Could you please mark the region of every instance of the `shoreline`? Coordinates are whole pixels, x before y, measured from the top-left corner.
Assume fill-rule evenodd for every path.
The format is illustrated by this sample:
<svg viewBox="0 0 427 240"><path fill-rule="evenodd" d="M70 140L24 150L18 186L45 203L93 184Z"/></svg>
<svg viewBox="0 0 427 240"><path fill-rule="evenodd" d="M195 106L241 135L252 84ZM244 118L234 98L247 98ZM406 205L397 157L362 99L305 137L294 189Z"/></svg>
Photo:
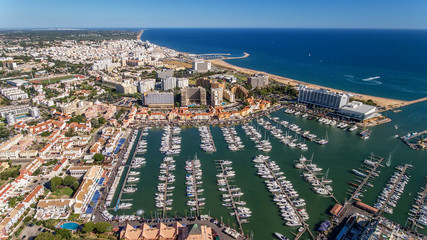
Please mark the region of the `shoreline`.
<svg viewBox="0 0 427 240"><path fill-rule="evenodd" d="M411 100L410 101L387 98L364 94L337 89L301 81L265 72L236 66L223 60L241 59L246 58L250 56L250 54L244 51L243 56L237 57L226 57L222 59L214 59L208 60L212 65L223 68L242 73L247 75L264 74L268 76L271 79L277 82L292 85L290 86L304 85L311 88L320 88L325 89L336 92L344 92L350 94L355 100L359 100L366 101L370 99L376 103L378 107L382 107L386 110L391 110L407 106L413 104L421 102L427 101L427 96L422 98ZM144 31L142 28L137 35L137 39L141 41L141 37ZM189 53L177 51L178 50L172 49L176 52L187 56L190 54Z"/></svg>
<svg viewBox="0 0 427 240"><path fill-rule="evenodd" d="M399 108L420 102L427 101L427 97L417 99L409 101L393 99L352 92L332 88L310 83L305 82L293 79L272 74L265 72L241 67L228 63L221 59L208 60L215 66L239 72L247 75L264 74L268 76L271 79L277 82L292 85L290 86L304 85L311 88L320 88L325 89L336 92L343 92L351 94L354 99L366 101L370 99L374 101L379 107L383 107L388 110Z"/></svg>

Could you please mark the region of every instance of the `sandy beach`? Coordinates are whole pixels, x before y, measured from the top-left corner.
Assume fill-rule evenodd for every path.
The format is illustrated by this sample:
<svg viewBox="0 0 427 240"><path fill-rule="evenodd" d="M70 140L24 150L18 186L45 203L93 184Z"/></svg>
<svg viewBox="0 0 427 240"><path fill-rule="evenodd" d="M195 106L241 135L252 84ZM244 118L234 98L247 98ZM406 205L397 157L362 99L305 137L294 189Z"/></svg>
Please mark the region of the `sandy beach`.
<svg viewBox="0 0 427 240"><path fill-rule="evenodd" d="M215 59L213 60L209 60L213 65L219 67L224 68L242 73L247 75L264 74L268 75L270 79L271 79L280 83L288 84L294 86L301 84L301 85L305 85L312 88L321 88L326 89L337 92L345 92L351 94L353 98L367 101L366 100L370 99L374 101L378 106L384 107L387 109L393 109L405 106L419 102L426 101L427 97L411 101L407 101L385 98L374 96L366 95L358 93L351 92L335 89L318 85L304 82L264 72L240 67L231 64L224 61L220 59Z"/></svg>

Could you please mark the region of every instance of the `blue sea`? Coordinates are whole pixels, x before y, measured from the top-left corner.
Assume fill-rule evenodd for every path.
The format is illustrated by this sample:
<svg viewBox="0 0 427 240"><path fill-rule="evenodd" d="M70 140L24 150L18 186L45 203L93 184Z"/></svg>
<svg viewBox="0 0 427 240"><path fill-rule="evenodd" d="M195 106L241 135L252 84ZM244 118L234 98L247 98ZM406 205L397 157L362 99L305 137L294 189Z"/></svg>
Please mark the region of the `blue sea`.
<svg viewBox="0 0 427 240"><path fill-rule="evenodd" d="M409 100L427 96L427 30L379 30L313 29L146 29L142 35L142 39L183 52L200 54L205 53L229 53L235 56L239 56L246 52L251 53L250 57L243 59L227 60L232 64L242 67L265 71L270 73L303 81L339 89L384 97Z"/></svg>

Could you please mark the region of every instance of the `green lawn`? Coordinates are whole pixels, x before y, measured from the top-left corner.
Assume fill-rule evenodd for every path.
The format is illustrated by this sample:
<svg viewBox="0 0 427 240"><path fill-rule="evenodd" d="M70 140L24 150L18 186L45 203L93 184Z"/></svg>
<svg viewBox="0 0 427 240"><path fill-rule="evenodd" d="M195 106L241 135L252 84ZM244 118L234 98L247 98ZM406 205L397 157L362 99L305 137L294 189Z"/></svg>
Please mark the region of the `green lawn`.
<svg viewBox="0 0 427 240"><path fill-rule="evenodd" d="M41 80L40 83L56 83L62 80L74 78L74 76L63 76L65 77L52 78L49 80L50 79Z"/></svg>
<svg viewBox="0 0 427 240"><path fill-rule="evenodd" d="M65 187L63 188L57 189L57 190L53 192L50 196L50 199L54 199L67 198L71 197L74 191L69 187Z"/></svg>

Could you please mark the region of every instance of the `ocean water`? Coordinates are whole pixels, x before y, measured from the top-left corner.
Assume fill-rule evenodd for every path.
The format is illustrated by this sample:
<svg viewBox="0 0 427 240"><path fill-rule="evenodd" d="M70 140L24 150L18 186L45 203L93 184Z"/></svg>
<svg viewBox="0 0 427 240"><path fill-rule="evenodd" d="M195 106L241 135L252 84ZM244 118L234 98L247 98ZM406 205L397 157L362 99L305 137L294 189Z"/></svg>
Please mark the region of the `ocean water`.
<svg viewBox="0 0 427 240"><path fill-rule="evenodd" d="M251 53L250 57L243 59L227 60L234 65L263 71L303 81L339 89L384 97L408 100L427 96L427 30L375 30L313 29L146 29L141 38L157 44L175 49L179 51L198 54L207 53L229 53L235 56L239 56L246 52Z"/></svg>
<svg viewBox="0 0 427 240"><path fill-rule="evenodd" d="M191 53L230 53L237 56L245 52L252 53L249 58L229 61L236 65L260 70L340 89L402 99L413 99L426 96L427 59L425 55L427 49L426 32L420 31L314 30L267 30L199 29L150 29L145 31L142 37L160 45ZM413 151L394 136L427 129L427 101L405 107L400 113L385 112L392 122L372 128L372 136L367 140L362 140L356 134L278 111L271 115L293 123L319 136L329 136L329 144L322 146L308 142L309 151L288 148L279 142L269 133L261 132L271 140L273 148L267 155L276 161L302 198L307 201L307 210L310 216L308 222L313 232L320 222L329 218L328 213L334 203L332 199L319 196L312 191L310 185L301 178L301 172L292 166L302 153L308 158L314 155L314 162L324 170L329 169L329 176L333 181L334 194L339 201L345 201L349 182L356 178L350 170L360 167L364 159L372 153L392 160L391 166L382 168L379 176L372 181L373 187L365 192L362 201L372 206L398 164L410 163L415 167L408 172L411 178L392 215L384 214L388 218L406 226L407 214L419 189L426 180L427 170L427 151ZM254 232L254 239L273 239L273 232L280 232L289 237L297 230L285 226L278 209L253 165L252 158L263 153L255 149L253 142L247 138L240 126L235 127L245 146L245 150L238 152L229 151L218 126L212 126L211 129L218 152L210 154L202 152L199 147L200 139L196 128L182 128L182 153L174 157L176 164L173 198L173 210L168 212L168 217L192 215L185 203L188 199L185 194L185 161L197 153L202 165L204 194L206 205L201 213L224 219L224 223L235 224L234 218L225 207L221 206L221 193L216 185L216 176L215 160L224 159L233 161L232 165L236 173L235 184L242 189L244 195L241 200L246 201L253 214L249 224L243 224L245 233ZM147 137L148 143L148 151L144 156L147 160L147 165L139 169L141 181L136 184L138 189L136 193L123 195L123 199L134 199L132 209L112 212L114 214L133 214L138 210L143 210L146 218L156 215L155 196L159 166L164 156L159 150L162 132L162 128L153 128ZM427 234L425 228L422 233Z"/></svg>

